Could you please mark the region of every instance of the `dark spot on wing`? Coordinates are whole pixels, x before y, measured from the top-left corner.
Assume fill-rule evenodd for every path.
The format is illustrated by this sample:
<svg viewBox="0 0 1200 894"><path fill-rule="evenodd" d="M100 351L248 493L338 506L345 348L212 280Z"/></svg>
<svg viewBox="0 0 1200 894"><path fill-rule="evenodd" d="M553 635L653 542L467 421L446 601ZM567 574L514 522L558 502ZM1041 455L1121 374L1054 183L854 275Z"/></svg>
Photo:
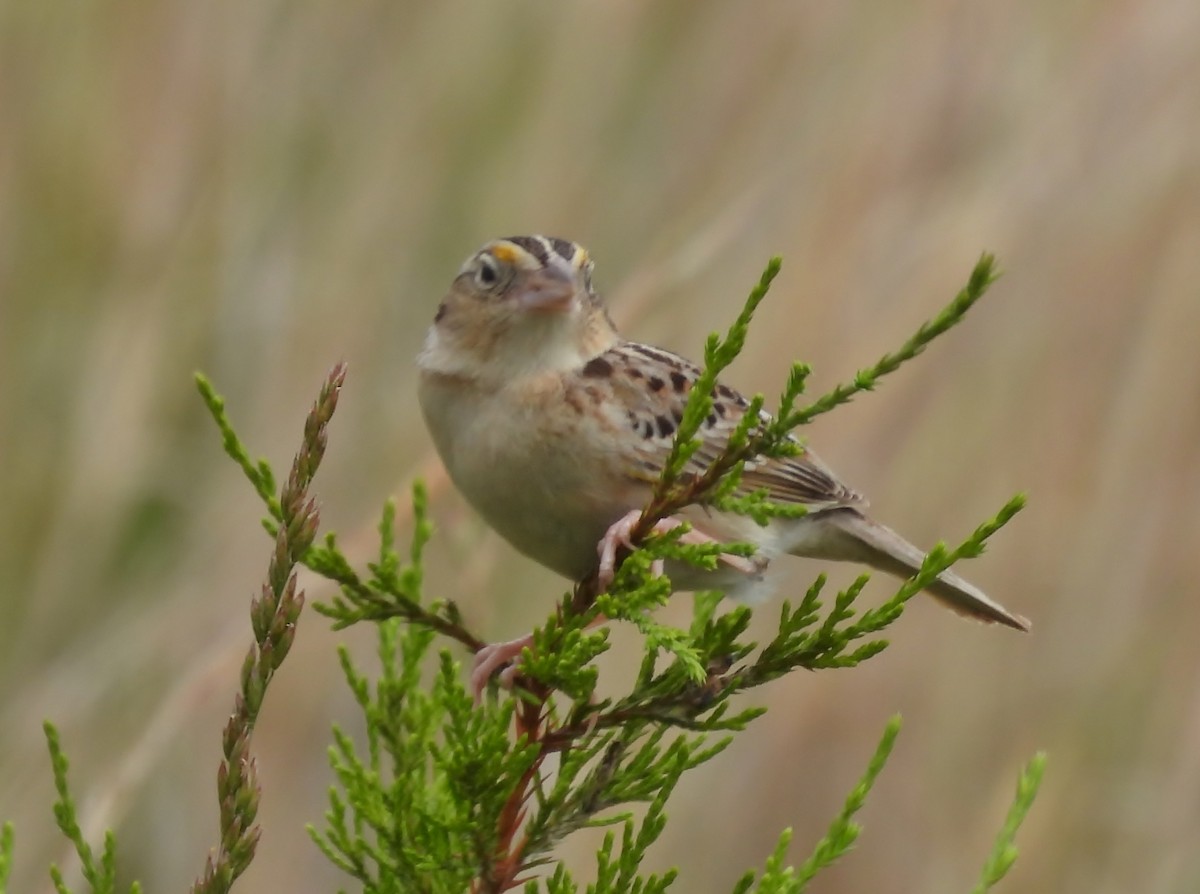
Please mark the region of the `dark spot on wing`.
<svg viewBox="0 0 1200 894"><path fill-rule="evenodd" d="M635 379L639 379L643 377L642 371L636 367L628 367L628 374L631 378Z"/></svg>
<svg viewBox="0 0 1200 894"><path fill-rule="evenodd" d="M679 371L671 371L670 376L675 392L682 394L686 390L688 383L688 377Z"/></svg>
<svg viewBox="0 0 1200 894"><path fill-rule="evenodd" d="M714 390L714 398L718 396L734 403L738 406L743 408L749 405L747 400L731 388L723 384L718 384Z"/></svg>
<svg viewBox="0 0 1200 894"><path fill-rule="evenodd" d="M717 417L715 413L710 413L707 417L706 422L708 427L713 427L717 422Z"/></svg>
<svg viewBox="0 0 1200 894"><path fill-rule="evenodd" d="M671 419L662 415L658 415L655 420L658 426L659 436L664 438L668 437L674 433L675 427Z"/></svg>
<svg viewBox="0 0 1200 894"><path fill-rule="evenodd" d="M659 391L664 387L665 383L662 379L656 376L653 376L648 379L647 384L650 389L655 392Z"/></svg>
<svg viewBox="0 0 1200 894"><path fill-rule="evenodd" d="M613 368L612 364L601 356L598 356L588 361L582 369L582 373L585 377L602 378L610 376L613 372Z"/></svg>
<svg viewBox="0 0 1200 894"><path fill-rule="evenodd" d="M641 421L641 434L643 438L651 438L654 434L654 427L652 421L648 419Z"/></svg>
<svg viewBox="0 0 1200 894"><path fill-rule="evenodd" d="M448 312L448 305L443 301L438 307L434 319L435 323L439 322L445 317Z"/></svg>
<svg viewBox="0 0 1200 894"><path fill-rule="evenodd" d="M727 410L724 404L718 401L714 403L714 410L718 416L724 418L727 412Z"/></svg>

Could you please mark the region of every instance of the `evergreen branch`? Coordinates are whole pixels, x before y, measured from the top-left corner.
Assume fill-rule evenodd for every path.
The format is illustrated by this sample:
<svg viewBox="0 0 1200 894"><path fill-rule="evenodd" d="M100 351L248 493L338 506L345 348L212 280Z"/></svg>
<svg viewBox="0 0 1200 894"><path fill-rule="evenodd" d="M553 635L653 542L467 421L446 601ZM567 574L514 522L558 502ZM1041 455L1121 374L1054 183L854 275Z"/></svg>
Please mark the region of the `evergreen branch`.
<svg viewBox="0 0 1200 894"><path fill-rule="evenodd" d="M744 346L750 323L758 307L768 294L771 284L782 268L782 258L773 256L761 276L759 282L751 292L736 320L730 327L723 340L715 332L709 336L705 349L705 361L702 373L690 390L681 421L655 492L655 498L665 498L677 482L687 462L700 444L697 436L701 426L712 410L712 394L719 376L736 358Z"/></svg>
<svg viewBox="0 0 1200 894"><path fill-rule="evenodd" d="M43 727L51 759L52 772L58 797L53 806L54 815L60 830L72 845L80 859L82 873L94 894L112 894L116 889L116 840L111 831L106 831L100 861L96 861L93 851L84 839L77 818L76 807L68 785L69 762L61 747L58 731L51 722L45 721ZM0 893L4 889L12 846L12 825L7 823L0 839ZM71 894L58 865L51 864L49 873L57 894ZM137 881L130 885L130 894L140 894L141 889Z"/></svg>
<svg viewBox="0 0 1200 894"><path fill-rule="evenodd" d="M999 277L993 254L984 253L974 267L967 284L946 307L931 320L925 323L894 353L886 354L871 367L859 371L851 383L840 385L799 412L780 414L779 427L783 430L790 431L847 402L861 392L873 390L881 377L896 371L903 364L919 355L931 341L956 325ZM807 367L801 367L802 373L793 367L793 378L799 377L802 381L807 374Z"/></svg>
<svg viewBox="0 0 1200 894"><path fill-rule="evenodd" d="M972 894L983 894L999 882L1009 871L1018 857L1018 850L1015 845L1015 837L1036 797L1045 768L1046 756L1044 752L1039 752L1031 759L1019 776L1014 800L1007 814L1004 824L984 865L979 882L973 889Z"/></svg>
<svg viewBox="0 0 1200 894"><path fill-rule="evenodd" d="M110 832L106 834L105 846L102 858L98 864L89 844L84 840L78 822L76 808L68 783L69 762L61 747L58 730L47 720L43 725L51 760L54 783L58 798L53 807L54 816L61 832L72 844L80 860L82 875L95 894L111 894L115 889L115 845ZM59 894L65 894L68 890L58 867L53 865L50 870L52 880Z"/></svg>
<svg viewBox="0 0 1200 894"><path fill-rule="evenodd" d="M963 293L895 353L800 411L795 409L810 372L805 364L794 364L773 418L763 413L764 398L755 396L718 456L697 472L686 471L699 445L697 435L711 408L718 377L744 346L749 323L780 267L773 258L726 337L711 335L666 467L633 531L634 548L618 555L614 582L602 594L595 575L577 583L520 657L513 696L492 710L477 709L463 687L460 670L443 651L431 685L424 681L434 640L442 635L476 652L485 644L467 628L453 602L424 597L423 551L431 532L423 487L413 487L414 529L406 561L395 549L395 504L383 506L378 556L362 573L351 566L331 534L294 558L338 585L337 595L316 609L340 628L365 620L378 621L381 673L374 687L341 651L345 677L367 720L364 750L338 729L329 756L339 786L331 790L325 828L309 834L330 860L361 883L365 891L496 892L540 887L530 874L551 861L552 848L568 834L588 826L621 824L599 851L594 894L618 890L663 891L675 874L644 877L637 870L646 848L663 831L666 798L682 773L717 755L730 741L711 734L738 732L764 711L756 706L733 711L731 697L796 669L854 666L887 646L877 635L899 617L905 602L958 559L979 554L987 538L1021 508L1017 497L954 552L939 546L887 603L859 613L856 607L866 576L835 596L827 610L820 604L825 579L819 578L796 606L783 604L777 635L761 649L745 640L750 610L715 611L720 594L700 595L690 629L677 631L652 617L671 595L671 583L654 572L665 559L713 569L724 555L752 555L750 544L693 544L683 541L684 527L655 535L655 523L694 503L746 515L760 524L804 514L803 507L779 506L764 491L746 493L741 486L742 465L751 458L797 455L804 449L791 430L868 389L957 322L994 279L990 257L984 256ZM852 820L887 757L898 726L894 720L860 783L812 857L797 871L785 865L787 832L769 859L757 891L799 891L815 873L846 851L859 831ZM595 658L608 648L607 631L588 629L604 618L629 621L641 632L646 650L636 681L625 696L597 700ZM201 387L227 449L262 496L270 468L249 461L215 395ZM578 886L560 863L542 883L552 894L575 894ZM620 810L635 804L649 805L640 825ZM749 874L739 892L755 884Z"/></svg>
<svg viewBox="0 0 1200 894"><path fill-rule="evenodd" d="M369 565L370 577L365 580L358 575L338 549L334 534L327 534L325 544L309 549L302 560L306 567L338 585L341 591L330 603L314 603L314 610L334 621L334 629L341 629L363 621L379 622L396 619L425 627L459 642L472 652L479 652L487 643L465 627L456 606L451 602L434 602L427 608L422 605L423 576L422 567L423 550L432 535L432 525L428 518L428 499L424 484L417 480L412 487L413 531L409 552L409 564L403 564L395 547L395 503L390 500L385 504L379 527L380 543L377 561Z"/></svg>
<svg viewBox="0 0 1200 894"><path fill-rule="evenodd" d="M273 474L266 460L252 461L234 430L226 412L224 398L218 395L208 378L198 371L193 377L201 397L220 431L224 450L239 466L267 507L271 517L276 521L282 520L282 511L275 493Z"/></svg>
<svg viewBox="0 0 1200 894"><path fill-rule="evenodd" d="M330 532L322 544L308 546L298 558L299 563L338 585L341 592L329 603L315 603L314 610L334 621L335 630L364 621L378 622L393 618L425 626L458 641L475 653L487 644L463 626L461 617L452 603L433 604L429 609L420 604L420 552L431 535L433 527L427 518L427 497L422 482L413 484L414 527L409 564L403 567L394 548L395 504L391 501L386 502L380 526L381 543L378 563L370 565L371 576L365 580L356 572L338 549L335 536ZM239 466L264 503L270 516L263 524L274 537L284 512L274 492L274 475L267 460L253 461L229 420L224 401L204 375L197 372L195 381L202 398L221 434L224 450Z"/></svg>
<svg viewBox="0 0 1200 894"><path fill-rule="evenodd" d="M460 643L472 652L479 652L487 643L464 626L455 606L451 603L434 603L427 609L401 585L376 579L364 580L350 568L324 563L323 557L311 555L315 552L336 549L328 539L324 546L310 551L302 564L340 586L342 592L327 603L314 603L314 611L334 621L334 629L342 629L363 621L380 622L396 619L428 628Z"/></svg>
<svg viewBox="0 0 1200 894"><path fill-rule="evenodd" d="M793 830L789 827L782 831L775 847L765 864L763 874L755 890L756 894L795 894L796 888L795 871L785 863L787 851L793 836ZM751 869L741 877L734 887L732 894L748 894L755 885L755 872Z"/></svg>
<svg viewBox="0 0 1200 894"><path fill-rule="evenodd" d="M262 829L255 824L260 794L255 758L250 753L250 742L266 690L290 649L304 601L303 591L298 591L294 569L313 542L319 522L318 508L307 492L327 447L326 429L334 412L345 375L345 364L338 364L331 370L306 421L302 443L278 500L279 511L275 547L260 594L251 604L251 618L254 640L242 664L239 691L222 740L223 760L218 770L217 786L220 809L220 843L215 854L209 854L202 876L193 884L192 892L227 892L252 861ZM224 418L219 400L201 376L196 379L220 427ZM236 459L246 455L229 426L222 427L226 449ZM271 474L254 476L247 461L238 463L252 480L265 485Z"/></svg>
<svg viewBox="0 0 1200 894"><path fill-rule="evenodd" d="M866 799L888 759L900 730L900 717L895 715L888 723L862 778L851 792L839 813L829 825L829 830L817 844L809 858L795 870L787 862L787 848L792 842L792 829L783 829L756 885L754 871L746 872L733 888L733 894L749 894L751 889L757 894L801 894L821 871L833 865L853 847L863 829L853 820L854 814L863 809Z"/></svg>
<svg viewBox="0 0 1200 894"><path fill-rule="evenodd" d="M938 546L930 552L918 573L899 587L892 599L855 617L854 606L869 577L864 575L838 594L830 611L817 626L825 577L820 575L795 609L786 601L780 609L779 631L751 663L733 666L750 654L752 647L737 643L749 620L749 610L739 609L713 620L711 616L680 643L704 670L698 681L689 666L677 664L660 673L644 672L632 694L610 705L594 706L593 712L545 732L542 743L550 750L562 749L585 734L619 728L634 721L647 721L694 731L740 730L758 714L754 710L729 717L720 712L732 696L772 681L797 669L843 668L856 666L886 648L887 640L869 639L897 620L906 602L961 558L980 555L987 539L1008 522L1025 503L1019 494L954 550ZM545 680L539 672L547 664L535 655L524 670L536 679ZM602 607L609 605L608 596L601 598Z"/></svg>
<svg viewBox="0 0 1200 894"><path fill-rule="evenodd" d="M12 821L6 821L0 828L0 894L5 894L12 866L15 833Z"/></svg>
<svg viewBox="0 0 1200 894"><path fill-rule="evenodd" d="M801 865L796 874L796 893L802 891L819 871L831 865L853 846L861 829L853 820L854 815L863 807L867 796L890 755L901 726L900 717L894 716L889 722L862 778L847 798L841 811L831 824L827 833L818 843L811 856Z"/></svg>
<svg viewBox="0 0 1200 894"><path fill-rule="evenodd" d="M719 455L699 474L683 476L684 468L701 444L696 434L712 409L712 394L719 376L743 348L750 321L781 267L781 259L772 258L724 340L714 333L706 343L704 369L692 387L669 456L649 502L632 531L630 541L640 547L652 536L656 523L689 505L711 505L718 509L747 515L763 526L773 518L796 518L805 515L806 507L773 503L763 493L737 496L733 493L745 462L759 456L779 457L798 454L803 447L791 434L798 427L848 401L862 391L873 390L879 379L918 356L930 342L958 323L998 277L993 255L984 253L974 267L967 284L941 312L921 326L896 352L884 355L875 365L858 373L851 384L840 385L800 411L793 410L811 371L804 363L793 364L774 419L762 413L764 398L755 394ZM586 605L597 596L594 579L585 580L575 595L576 606ZM627 550L617 560L628 557Z"/></svg>
<svg viewBox="0 0 1200 894"><path fill-rule="evenodd" d="M702 444L698 434L703 423L712 411L714 390L719 376L736 358L744 346L750 323L782 267L782 259L774 256L768 263L734 323L730 326L723 340L716 332L709 335L705 348L705 363L698 378L690 388L683 412L662 471L654 486L651 499L631 531L630 539L636 546L644 545L651 536L657 523L686 506L704 502L729 473L740 474L740 464L756 453L749 433L758 423L764 400L760 394L752 397L737 429L733 432L723 452L700 475L684 475L685 466ZM577 585L573 598L574 610L580 611L594 600L599 593L597 577L594 573ZM628 559L630 550L619 550L618 564Z"/></svg>
<svg viewBox="0 0 1200 894"><path fill-rule="evenodd" d="M961 557L979 555L986 539L1022 506L1019 496L954 552L936 548L918 574L881 607L855 619L853 605L867 580L865 576L837 597L830 613L815 630L821 581L807 594L797 613L785 606L779 634L755 663L730 671L734 663L749 651L728 639L714 641L708 651L697 650L691 636L661 626L647 614L670 596L670 587L652 578L653 564L665 558L682 559L700 567L714 567L721 553L747 554L748 545L684 546L678 543L679 529L665 535L651 535L657 521L692 503L706 503L721 509L744 512L762 525L774 517L800 517L805 508L774 505L763 492L737 497L735 490L743 462L757 455L789 455L801 450L789 431L809 416L792 412L810 370L802 364L794 365L775 421L761 414L762 397L755 397L720 455L701 473L682 479L683 466L695 452L694 436L709 411L717 376L742 347L748 322L779 267L773 261L724 341L714 335L708 340L705 370L694 386L667 465L631 536L638 549L619 555L616 577L608 593L598 593L594 576L583 581L521 664L527 711L533 719L517 727L528 735L543 718L551 692L567 680L564 668L579 660L581 669L604 645L585 655L571 648L558 652L557 673L544 677L548 662L535 657L571 639L551 637L553 625L599 610L605 617L632 621L645 636L648 663L635 692L625 699L575 716L565 724L545 726L538 734L545 749L569 749L579 737L642 723L699 731L743 728L758 712L725 715L728 697L801 667L850 667L885 649L885 640L856 641L882 630L899 616L905 602ZM872 386L875 380L918 354L930 340L950 328L983 293L992 278L990 257L984 256L963 294L900 349L855 381L859 391ZM567 690L577 700L595 686L595 675L575 676L576 685ZM676 661L660 674L653 671L653 656L665 649ZM850 398L845 388L817 403L832 407Z"/></svg>
<svg viewBox="0 0 1200 894"><path fill-rule="evenodd" d="M907 601L925 589L943 572L964 558L976 558L985 551L987 541L1023 509L1026 504L1025 494L1017 494L1002 506L993 518L982 524L961 544L952 551L947 551L943 543L937 543L927 554L918 573L905 582L889 601L865 613L854 629L857 637L882 630L898 617Z"/></svg>
<svg viewBox="0 0 1200 894"><path fill-rule="evenodd" d="M825 836L818 842L809 858L797 870L786 864L786 854L793 834L790 828L782 832L772 853L767 859L762 876L755 886L755 873L751 870L741 877L733 890L733 894L747 894L752 890L757 894L801 894L818 873L831 865L853 847L862 828L852 818L864 806L866 798L890 755L901 726L900 718L896 715L889 722L863 776L847 798L842 809L832 822Z"/></svg>
<svg viewBox="0 0 1200 894"><path fill-rule="evenodd" d="M339 651L346 682L367 719L365 748L336 728L329 758L336 777L324 830L308 829L320 852L372 894L396 891L496 894L524 885L528 893L577 894L579 887L562 864L540 881L530 874L552 862L552 849L568 834L590 826L620 826L604 837L590 894L666 892L676 872L645 876L639 871L646 852L666 827L666 802L682 774L717 756L732 740L711 734L740 731L764 709L731 710L731 697L795 670L854 666L888 645L876 636L896 620L908 600L959 559L981 554L988 539L1024 506L1019 494L954 551L939 544L889 601L859 614L855 606L867 576L840 592L823 612L821 576L794 607L784 602L776 635L761 649L744 639L751 612L742 607L717 615L718 594L700 594L689 630L674 630L651 616L671 595L670 582L654 574L664 559L713 569L724 555L752 555L749 544L691 544L681 539L685 528L655 535L656 522L693 503L744 515L760 524L804 514L803 507L779 506L763 491L745 492L741 486L742 465L752 457L796 455L804 449L790 432L875 385L959 321L996 277L991 256L984 255L956 299L892 354L801 410L795 409L811 370L794 364L773 419L761 411L765 400L756 395L718 457L697 473L684 472L697 451L700 426L711 411L718 376L743 348L749 323L780 267L773 258L725 339L713 334L661 478L633 531L635 548L620 555L613 585L600 594L595 576L580 582L541 629L521 659L516 696L487 711L473 704L461 681L461 668L442 650L428 685L432 644L440 634L477 652L485 644L466 627L454 602L424 600L423 552L431 534L424 488L413 486L414 528L407 561L396 551L394 502L383 506L378 556L362 574L351 566L331 534L314 546L319 514L307 492L326 449L326 431L345 377L344 365L334 367L306 421L303 442L278 498L270 465L250 459L211 384L199 373L195 382L231 456L268 507L264 525L276 540L265 581L250 610L254 641L246 656L218 770L221 840L192 891L227 891L253 858L260 832L256 819L260 792L250 742L267 687L290 649L305 596L297 590L295 567L301 563L339 585L332 602L316 607L339 628L364 620L378 621L380 676L374 685ZM894 746L900 719L892 718L862 778L808 859L797 869L785 864L791 831L783 831L757 882L752 871L739 880L734 894L795 894L852 847L861 831L854 820ZM55 819L79 856L83 876L96 893L116 890L116 843L109 832L98 857L84 841L67 781L68 763L53 725L45 725L56 790ZM630 621L642 635L645 651L636 681L625 696L598 700L595 658L609 647L606 632L588 629L603 618ZM1037 793L1046 760L1040 753L1023 769L1012 806L973 891L982 894L1004 877L1016 860L1015 836ZM0 894L5 891L12 864L13 829L0 827ZM56 892L68 893L61 871L50 867ZM618 809L645 804L641 821Z"/></svg>

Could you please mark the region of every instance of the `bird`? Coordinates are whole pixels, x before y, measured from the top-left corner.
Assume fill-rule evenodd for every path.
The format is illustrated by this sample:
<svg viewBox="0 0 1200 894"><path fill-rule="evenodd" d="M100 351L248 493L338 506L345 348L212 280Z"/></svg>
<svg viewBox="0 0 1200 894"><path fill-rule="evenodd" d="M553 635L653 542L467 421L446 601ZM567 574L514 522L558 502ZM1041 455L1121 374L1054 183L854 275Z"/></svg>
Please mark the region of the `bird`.
<svg viewBox="0 0 1200 894"><path fill-rule="evenodd" d="M575 582L598 572L602 588L611 582L617 548L626 544L668 456L690 391L702 370L674 352L622 338L592 282L594 266L587 249L565 238L527 235L491 240L465 261L439 305L417 360L419 402L427 427L451 481L486 522L518 551ZM772 502L806 507L801 517L772 519L765 527L743 516L694 505L659 523L658 531L687 522L686 542L749 542L757 548L752 557L725 555L714 571L672 562L666 568L674 590L720 589L736 600L759 597L768 565L782 554L856 563L905 579L916 574L926 554L888 527L866 515L866 498L848 486L805 444L796 439L794 456L751 458L745 465L739 492L765 491ZM925 591L959 615L1027 632L1031 624L949 569L927 586ZM712 410L697 432L702 444L689 461L689 470L699 473L718 456L751 403L723 382L712 391ZM470 682L477 699L493 672L510 664L532 640L527 636L478 651Z"/></svg>

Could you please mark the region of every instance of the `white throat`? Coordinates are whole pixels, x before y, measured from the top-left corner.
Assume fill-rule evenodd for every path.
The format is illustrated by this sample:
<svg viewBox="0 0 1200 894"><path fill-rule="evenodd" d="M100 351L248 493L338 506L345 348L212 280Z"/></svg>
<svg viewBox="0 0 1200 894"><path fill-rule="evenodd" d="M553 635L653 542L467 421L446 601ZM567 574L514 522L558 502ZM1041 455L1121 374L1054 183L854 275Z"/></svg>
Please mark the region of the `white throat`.
<svg viewBox="0 0 1200 894"><path fill-rule="evenodd" d="M578 321L572 318L581 311L574 307L568 315L548 314L528 319L486 344L462 344L455 334L442 331L436 324L429 329L418 363L423 370L450 376L469 378L498 385L531 375L568 371L582 367L591 357L585 355L584 346L572 330L577 328Z"/></svg>

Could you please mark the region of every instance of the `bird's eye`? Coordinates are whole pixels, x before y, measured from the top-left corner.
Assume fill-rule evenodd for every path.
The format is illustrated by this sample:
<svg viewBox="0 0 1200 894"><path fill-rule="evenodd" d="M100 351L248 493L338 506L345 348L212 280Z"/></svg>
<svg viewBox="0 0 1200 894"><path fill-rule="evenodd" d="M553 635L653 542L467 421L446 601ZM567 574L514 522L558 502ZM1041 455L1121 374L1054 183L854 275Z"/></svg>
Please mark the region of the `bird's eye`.
<svg viewBox="0 0 1200 894"><path fill-rule="evenodd" d="M486 255L482 255L479 260L479 264L475 273L475 278L477 285L484 289L493 289L499 282L501 277L495 260Z"/></svg>

